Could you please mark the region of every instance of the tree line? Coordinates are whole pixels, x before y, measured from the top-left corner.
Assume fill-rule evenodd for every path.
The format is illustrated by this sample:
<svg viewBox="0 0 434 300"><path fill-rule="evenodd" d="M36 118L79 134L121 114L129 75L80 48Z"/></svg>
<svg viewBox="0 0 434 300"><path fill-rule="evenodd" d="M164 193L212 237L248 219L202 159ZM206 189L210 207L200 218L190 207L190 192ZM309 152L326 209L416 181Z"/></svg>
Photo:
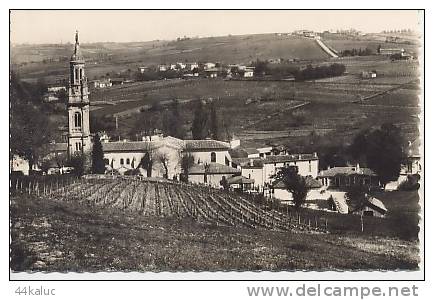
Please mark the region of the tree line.
<svg viewBox="0 0 434 300"><path fill-rule="evenodd" d="M297 81L301 81L324 78L329 77L340 76L344 74L346 70L345 65L336 63L325 65L313 66L310 64L303 68L294 66L289 64L270 65L268 61L258 60L251 65L255 67L254 72L255 76L259 77L270 76L276 79L282 79L286 77L291 76Z"/></svg>

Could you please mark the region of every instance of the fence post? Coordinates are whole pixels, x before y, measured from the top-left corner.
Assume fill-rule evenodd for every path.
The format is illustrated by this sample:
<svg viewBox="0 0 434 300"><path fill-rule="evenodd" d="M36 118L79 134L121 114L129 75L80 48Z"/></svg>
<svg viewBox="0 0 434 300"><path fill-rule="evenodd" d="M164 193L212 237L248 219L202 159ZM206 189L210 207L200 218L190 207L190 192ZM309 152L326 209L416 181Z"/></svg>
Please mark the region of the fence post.
<svg viewBox="0 0 434 300"><path fill-rule="evenodd" d="M326 217L325 222L325 230L327 231L328 226L328 222Z"/></svg>

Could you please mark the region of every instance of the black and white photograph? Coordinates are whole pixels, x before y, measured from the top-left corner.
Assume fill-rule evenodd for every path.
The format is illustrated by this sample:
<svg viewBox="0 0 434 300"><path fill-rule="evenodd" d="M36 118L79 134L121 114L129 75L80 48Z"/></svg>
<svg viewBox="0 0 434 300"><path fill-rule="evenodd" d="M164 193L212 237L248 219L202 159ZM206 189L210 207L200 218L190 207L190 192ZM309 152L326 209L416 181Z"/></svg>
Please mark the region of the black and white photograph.
<svg viewBox="0 0 434 300"><path fill-rule="evenodd" d="M343 277L348 271L355 280L361 271L377 271L411 275L423 270L424 163L424 10L90 10L10 9L9 14L9 207L10 219L9 270L11 279L55 274L110 274L162 275L165 271L172 276L192 272L199 278L201 273L227 272L231 274L274 272L307 278L311 273L338 271Z"/></svg>

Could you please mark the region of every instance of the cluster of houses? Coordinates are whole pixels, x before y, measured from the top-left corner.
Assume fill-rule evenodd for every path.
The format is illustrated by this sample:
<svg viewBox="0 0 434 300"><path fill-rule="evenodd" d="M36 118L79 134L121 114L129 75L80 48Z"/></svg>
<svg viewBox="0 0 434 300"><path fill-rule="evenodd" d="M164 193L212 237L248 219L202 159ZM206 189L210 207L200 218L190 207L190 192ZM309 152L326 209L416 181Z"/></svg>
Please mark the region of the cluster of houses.
<svg viewBox="0 0 434 300"><path fill-rule="evenodd" d="M393 54L393 57L398 58L402 60L412 60L414 59L413 55L410 54L406 52L407 51L403 48L379 48L378 50L378 54L388 56L392 56Z"/></svg>
<svg viewBox="0 0 434 300"><path fill-rule="evenodd" d="M161 64L156 67L156 71L159 72L175 71L180 72L181 76L184 78L200 77L213 78L221 77L226 78L232 78L236 77L245 78L250 78L254 77L254 67L240 64L234 64L224 65L220 63L216 62L211 62L199 63L195 62L189 63L176 62L178 63L166 64ZM139 73L144 73L150 68L144 67L139 67Z"/></svg>

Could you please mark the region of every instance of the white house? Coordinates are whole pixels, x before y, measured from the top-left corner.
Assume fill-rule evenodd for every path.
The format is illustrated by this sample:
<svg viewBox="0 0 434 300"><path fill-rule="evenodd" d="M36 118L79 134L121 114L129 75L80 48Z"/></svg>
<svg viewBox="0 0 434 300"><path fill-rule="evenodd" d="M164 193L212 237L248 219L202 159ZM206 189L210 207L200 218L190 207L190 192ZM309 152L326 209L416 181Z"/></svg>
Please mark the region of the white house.
<svg viewBox="0 0 434 300"><path fill-rule="evenodd" d="M211 69L216 67L216 64L211 62L208 62L203 64L204 68L204 70L206 70Z"/></svg>
<svg viewBox="0 0 434 300"><path fill-rule="evenodd" d="M29 161L22 157L17 155L13 155L11 160L10 161L10 169L12 173L21 173L24 175L29 175Z"/></svg>
<svg viewBox="0 0 434 300"><path fill-rule="evenodd" d="M314 154L303 154L283 155L269 156L261 160L264 165L265 179L265 183L273 184L272 176L278 172L280 168L284 167L293 166L298 169L298 174L302 176L310 176L313 178L317 178L319 170L319 160L317 154L313 153Z"/></svg>
<svg viewBox="0 0 434 300"><path fill-rule="evenodd" d="M252 67L246 67L244 71L244 77L247 78L252 78L254 75L254 69L256 68Z"/></svg>
<svg viewBox="0 0 434 300"><path fill-rule="evenodd" d="M157 70L160 72L164 72L168 70L168 66L164 64L161 64L157 66Z"/></svg>
<svg viewBox="0 0 434 300"><path fill-rule="evenodd" d="M103 79L101 80L94 80L93 82L94 88L102 88L111 87L112 85L112 83L110 79Z"/></svg>
<svg viewBox="0 0 434 300"><path fill-rule="evenodd" d="M62 91L60 90L66 91L66 87L62 85L63 86L49 86L47 89L48 92L56 93L57 92Z"/></svg>

